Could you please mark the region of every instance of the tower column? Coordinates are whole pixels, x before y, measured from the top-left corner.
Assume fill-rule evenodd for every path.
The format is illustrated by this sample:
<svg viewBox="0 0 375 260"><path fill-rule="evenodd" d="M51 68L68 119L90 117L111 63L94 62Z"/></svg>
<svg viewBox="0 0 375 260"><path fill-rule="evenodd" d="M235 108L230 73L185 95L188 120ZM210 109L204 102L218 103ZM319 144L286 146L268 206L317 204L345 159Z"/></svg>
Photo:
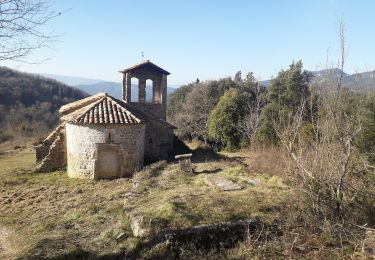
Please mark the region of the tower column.
<svg viewBox="0 0 375 260"><path fill-rule="evenodd" d="M161 78L160 90L161 92L161 103L163 107L163 120L166 120L166 114L167 96L167 75L163 74Z"/></svg>
<svg viewBox="0 0 375 260"><path fill-rule="evenodd" d="M156 104L160 104L161 102L161 90L160 92L161 85L161 81L158 79L154 79L153 82L153 103Z"/></svg>
<svg viewBox="0 0 375 260"><path fill-rule="evenodd" d="M131 76L132 78L131 72L128 72L124 74L123 79L123 90L122 88L123 99L126 103L130 103L131 101Z"/></svg>
<svg viewBox="0 0 375 260"><path fill-rule="evenodd" d="M143 103L147 102L146 101L146 80L144 79L139 79L139 83L138 98L138 102Z"/></svg>

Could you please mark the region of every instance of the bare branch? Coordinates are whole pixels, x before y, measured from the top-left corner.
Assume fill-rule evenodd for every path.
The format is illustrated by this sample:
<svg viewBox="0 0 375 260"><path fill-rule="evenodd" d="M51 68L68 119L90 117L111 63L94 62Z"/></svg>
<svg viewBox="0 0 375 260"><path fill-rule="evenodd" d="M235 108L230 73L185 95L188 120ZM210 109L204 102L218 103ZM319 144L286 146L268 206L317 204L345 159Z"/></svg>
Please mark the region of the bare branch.
<svg viewBox="0 0 375 260"><path fill-rule="evenodd" d="M43 27L52 19L62 14L51 10L50 0L0 0L0 60L9 60L26 62L26 57L28 56L37 49L44 48L50 48L53 43L58 36L44 32Z"/></svg>

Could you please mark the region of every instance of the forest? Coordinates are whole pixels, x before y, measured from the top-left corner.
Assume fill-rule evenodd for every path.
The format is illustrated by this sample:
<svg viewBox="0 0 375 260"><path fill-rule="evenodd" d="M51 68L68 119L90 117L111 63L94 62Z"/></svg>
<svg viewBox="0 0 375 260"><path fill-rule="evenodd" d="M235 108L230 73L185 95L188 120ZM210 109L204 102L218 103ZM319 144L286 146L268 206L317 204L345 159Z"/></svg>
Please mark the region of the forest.
<svg viewBox="0 0 375 260"><path fill-rule="evenodd" d="M307 243L308 237L315 236L320 245L339 238L344 243L361 244L364 232L370 231L375 222L374 186L375 140L375 91L355 83L343 86L343 74L337 74L334 69L328 70L324 78L316 79L312 73L304 70L302 60L291 64L288 69L282 70L272 79L269 88L262 87L250 72L243 78L240 71L232 78L228 77L215 81L195 82L179 88L169 99L168 118L177 128L177 135L184 140L198 140L216 151L236 151L241 150L258 152L265 149L272 149L277 154L284 154L286 159L282 162L286 165L284 177L295 190L295 199L291 208L285 213L286 233L296 232L305 237L299 243ZM274 164L280 163L275 156Z"/></svg>
<svg viewBox="0 0 375 260"><path fill-rule="evenodd" d="M88 95L81 91L54 80L31 74L19 72L2 66L0 69L0 143L25 138L32 141L36 141L47 136L51 129L56 126L59 118L58 113L59 108L63 105L85 97Z"/></svg>
<svg viewBox="0 0 375 260"><path fill-rule="evenodd" d="M291 64L287 70L281 70L276 77L272 79L269 87L262 86L255 78L252 72L243 77L241 71L237 72L235 76L215 80L200 82L198 78L196 82L182 86L169 96L167 111L168 120L177 127L177 135L184 140L190 140L197 139L218 150L236 150L248 146L283 145L283 140L281 135L296 119L297 114L302 117L301 121L298 126L299 141L311 138L314 139L318 130L317 125L327 114L324 106L338 106L340 101L340 112L345 117L341 120L357 120L361 127L355 134L351 140L369 161L373 161L375 144L373 128L375 124L374 117L375 92L369 88L354 83L350 86L342 86L342 80L335 70L327 70L324 80L316 80L313 74L303 69L302 60ZM327 102L332 98L339 99L333 104Z"/></svg>

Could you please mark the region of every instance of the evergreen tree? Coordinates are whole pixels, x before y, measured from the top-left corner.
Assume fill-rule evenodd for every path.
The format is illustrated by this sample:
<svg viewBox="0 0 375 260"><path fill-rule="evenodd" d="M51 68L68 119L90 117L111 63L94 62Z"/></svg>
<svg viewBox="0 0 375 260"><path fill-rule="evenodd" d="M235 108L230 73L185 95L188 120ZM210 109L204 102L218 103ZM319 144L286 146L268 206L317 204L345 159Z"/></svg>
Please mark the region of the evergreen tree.
<svg viewBox="0 0 375 260"><path fill-rule="evenodd" d="M238 90L234 89L230 89L221 97L218 103L211 113L208 120L208 126L209 136L214 140L223 144L226 149L231 150L239 148L241 144L242 138L242 134L238 126L240 122L244 116L245 112L245 100L244 96Z"/></svg>
<svg viewBox="0 0 375 260"><path fill-rule="evenodd" d="M309 72L303 70L303 64L301 60L296 63L294 62L290 65L288 70L283 70L279 72L277 77L273 79L267 95L268 103L262 113L259 130L257 133L256 140L263 143L272 143L276 144L278 142L275 131L272 125L275 122L281 122L287 113L295 111L300 108L303 101L307 99L310 95L308 85L309 81L312 76Z"/></svg>
<svg viewBox="0 0 375 260"><path fill-rule="evenodd" d="M236 84L241 84L242 82L242 73L243 72L239 71L235 74L234 78L234 82L238 83Z"/></svg>

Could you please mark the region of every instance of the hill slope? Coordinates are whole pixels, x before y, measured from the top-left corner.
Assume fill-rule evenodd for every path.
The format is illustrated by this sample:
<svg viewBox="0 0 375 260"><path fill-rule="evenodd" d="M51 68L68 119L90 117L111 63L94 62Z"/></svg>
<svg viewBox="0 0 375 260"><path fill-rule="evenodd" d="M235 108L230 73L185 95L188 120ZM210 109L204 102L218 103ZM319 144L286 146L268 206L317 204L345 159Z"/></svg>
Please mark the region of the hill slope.
<svg viewBox="0 0 375 260"><path fill-rule="evenodd" d="M0 143L5 141L14 139L16 137L29 137L36 138L44 136L58 123L58 109L65 104L86 97L87 93L54 80L31 74L23 73L4 67L0 67Z"/></svg>

